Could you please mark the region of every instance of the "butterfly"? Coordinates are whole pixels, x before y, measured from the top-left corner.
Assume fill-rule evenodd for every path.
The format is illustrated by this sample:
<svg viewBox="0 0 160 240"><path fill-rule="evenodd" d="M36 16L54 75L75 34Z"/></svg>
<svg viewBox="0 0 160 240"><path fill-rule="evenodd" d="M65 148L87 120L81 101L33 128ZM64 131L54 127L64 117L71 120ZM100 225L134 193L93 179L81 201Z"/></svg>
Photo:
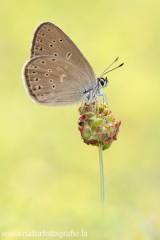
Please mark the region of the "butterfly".
<svg viewBox="0 0 160 240"><path fill-rule="evenodd" d="M97 101L97 97L102 96L103 98L103 104L107 94L101 92L101 90L106 87L108 83L108 79L102 77L107 73L106 71L118 58L104 71L99 78L97 78L90 64L70 38L59 28L50 22L41 22L35 30L32 41L30 51L30 59L23 65L22 74L23 82L27 93L33 101L39 104L49 106L61 106L78 104L83 101L90 102L94 100ZM111 71L123 65L122 64L109 71Z"/></svg>

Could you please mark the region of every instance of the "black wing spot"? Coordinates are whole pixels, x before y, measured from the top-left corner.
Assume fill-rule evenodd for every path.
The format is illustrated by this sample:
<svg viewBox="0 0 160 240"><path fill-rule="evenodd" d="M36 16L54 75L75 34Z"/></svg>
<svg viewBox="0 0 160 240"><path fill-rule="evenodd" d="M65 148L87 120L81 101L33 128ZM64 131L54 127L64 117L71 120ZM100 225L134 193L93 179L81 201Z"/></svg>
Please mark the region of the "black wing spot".
<svg viewBox="0 0 160 240"><path fill-rule="evenodd" d="M45 73L45 76L48 77L50 75L47 73Z"/></svg>
<svg viewBox="0 0 160 240"><path fill-rule="evenodd" d="M32 73L35 74L34 70Z"/></svg>
<svg viewBox="0 0 160 240"><path fill-rule="evenodd" d="M41 86L38 86L39 91L41 88Z"/></svg>
<svg viewBox="0 0 160 240"><path fill-rule="evenodd" d="M50 31L49 27L48 30L49 31Z"/></svg>
<svg viewBox="0 0 160 240"><path fill-rule="evenodd" d="M58 56L58 54L56 53L54 53L54 56Z"/></svg>
<svg viewBox="0 0 160 240"><path fill-rule="evenodd" d="M49 69L48 68L48 72L51 72L53 70Z"/></svg>
<svg viewBox="0 0 160 240"><path fill-rule="evenodd" d="M53 81L54 80L50 79L49 82L52 83Z"/></svg>
<svg viewBox="0 0 160 240"><path fill-rule="evenodd" d="M64 40L60 39L58 40L61 42Z"/></svg>
<svg viewBox="0 0 160 240"><path fill-rule="evenodd" d="M53 44L48 45L52 48L53 46Z"/></svg>
<svg viewBox="0 0 160 240"><path fill-rule="evenodd" d="M46 62L42 61L42 65L43 64Z"/></svg>
<svg viewBox="0 0 160 240"><path fill-rule="evenodd" d="M43 36L44 36L44 33L40 34Z"/></svg>
<svg viewBox="0 0 160 240"><path fill-rule="evenodd" d="M55 61L57 59L52 59L52 61Z"/></svg>
<svg viewBox="0 0 160 240"><path fill-rule="evenodd" d="M36 78L35 81L38 81L40 79Z"/></svg>
<svg viewBox="0 0 160 240"><path fill-rule="evenodd" d="M37 68L37 66L34 66L34 68Z"/></svg>
<svg viewBox="0 0 160 240"><path fill-rule="evenodd" d="M55 85L52 85L52 88L55 88Z"/></svg>
<svg viewBox="0 0 160 240"><path fill-rule="evenodd" d="M52 42L56 43L55 42L57 41L53 39Z"/></svg>

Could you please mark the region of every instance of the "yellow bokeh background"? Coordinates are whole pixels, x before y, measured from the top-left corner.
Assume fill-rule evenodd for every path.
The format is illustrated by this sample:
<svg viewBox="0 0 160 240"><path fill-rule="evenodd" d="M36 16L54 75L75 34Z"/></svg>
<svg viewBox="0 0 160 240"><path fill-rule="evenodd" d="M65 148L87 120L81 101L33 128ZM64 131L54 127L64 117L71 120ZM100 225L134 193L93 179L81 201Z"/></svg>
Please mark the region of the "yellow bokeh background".
<svg viewBox="0 0 160 240"><path fill-rule="evenodd" d="M62 232L74 230L79 232L83 229L89 236L85 237L72 237L63 239L122 240L160 240L160 146L159 142L160 128L160 113L159 109L160 95L160 2L156 0L137 1L117 0L109 1L101 0L97 1L85 0L78 1L68 0L40 0L24 1L1 0L0 5L0 133L0 231L38 231L53 231ZM104 91L107 95L110 108L117 119L122 121L117 141L112 144L111 148L103 152L105 169L106 195L105 222L101 223L100 206L100 177L98 153L97 147L89 146L83 143L78 130L78 106L64 107L46 107L33 103L28 97L22 84L21 73L22 66L29 57L29 50L33 32L37 25L43 21L49 21L60 27L75 43L85 56L93 68L97 77L118 56L120 57L117 64L122 62L126 63L123 67L108 74L109 84ZM25 239L25 237L0 237L0 239ZM41 237L41 239L49 239L49 237Z"/></svg>

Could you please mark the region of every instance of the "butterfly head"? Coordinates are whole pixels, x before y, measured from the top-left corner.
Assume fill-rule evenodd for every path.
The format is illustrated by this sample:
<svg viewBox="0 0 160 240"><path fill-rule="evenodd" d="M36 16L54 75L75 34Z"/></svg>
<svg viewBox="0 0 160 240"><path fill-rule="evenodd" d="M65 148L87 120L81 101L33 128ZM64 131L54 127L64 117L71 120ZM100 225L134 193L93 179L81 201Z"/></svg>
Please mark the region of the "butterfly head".
<svg viewBox="0 0 160 240"><path fill-rule="evenodd" d="M102 78L97 78L98 86L99 89L105 88L107 86L108 82L107 76L106 78L104 78L100 77Z"/></svg>

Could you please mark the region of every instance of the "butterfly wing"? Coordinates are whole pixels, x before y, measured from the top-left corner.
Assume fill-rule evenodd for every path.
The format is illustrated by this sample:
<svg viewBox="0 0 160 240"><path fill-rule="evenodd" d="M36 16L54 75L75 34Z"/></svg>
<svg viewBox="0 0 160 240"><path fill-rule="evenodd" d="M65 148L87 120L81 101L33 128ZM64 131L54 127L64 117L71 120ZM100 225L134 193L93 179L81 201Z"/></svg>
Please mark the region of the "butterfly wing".
<svg viewBox="0 0 160 240"><path fill-rule="evenodd" d="M39 24L39 25L36 29L33 36L31 47L30 57L38 56L43 55L52 55L55 57L59 57L66 60L69 64L70 63L80 70L85 73L89 76L89 80L92 84L92 86L96 85L97 84L97 80L94 72L91 66L83 55L77 47L72 41L63 31L53 24L49 22L43 22Z"/></svg>
<svg viewBox="0 0 160 240"><path fill-rule="evenodd" d="M30 98L34 101L40 104L48 106L56 106L71 105L76 104L82 101L84 94L84 92L89 90L93 88L88 75L73 65L68 61L64 58L56 56L55 57L51 56L36 56L27 61L23 68L22 75L23 81L27 92Z"/></svg>

